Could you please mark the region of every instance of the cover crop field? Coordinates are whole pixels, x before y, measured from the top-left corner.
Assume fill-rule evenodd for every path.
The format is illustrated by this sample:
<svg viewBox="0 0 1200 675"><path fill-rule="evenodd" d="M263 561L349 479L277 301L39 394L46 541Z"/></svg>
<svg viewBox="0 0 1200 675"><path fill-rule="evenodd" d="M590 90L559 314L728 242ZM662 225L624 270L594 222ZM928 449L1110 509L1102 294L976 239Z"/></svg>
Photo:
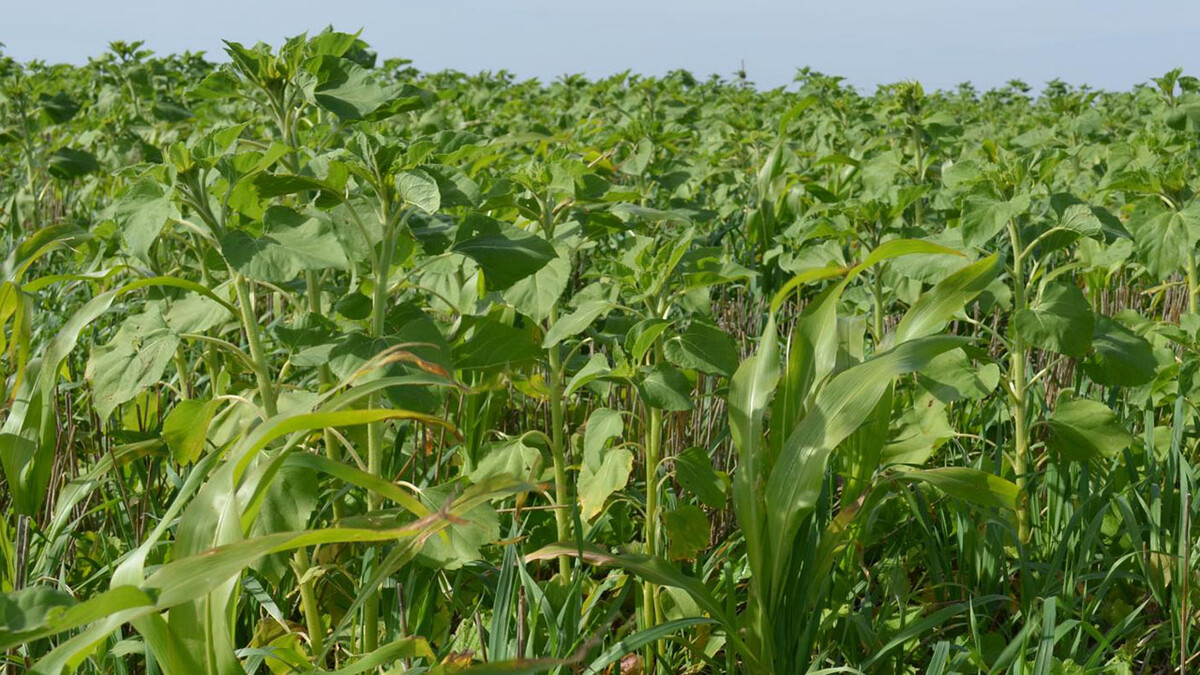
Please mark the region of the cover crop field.
<svg viewBox="0 0 1200 675"><path fill-rule="evenodd" d="M1175 71L1126 92L1103 92L1051 82L1040 95L1018 81L996 90L931 91L903 82L867 94L806 68L786 90L688 74L522 82L506 73L421 73L399 60L381 62L358 37L329 31L276 46L229 44L223 65L194 54L162 57L127 42L79 67L0 60L0 214L6 251L0 277L0 668L9 673L805 673L1200 673L1200 552L1194 527L1199 391L1200 81Z"/></svg>

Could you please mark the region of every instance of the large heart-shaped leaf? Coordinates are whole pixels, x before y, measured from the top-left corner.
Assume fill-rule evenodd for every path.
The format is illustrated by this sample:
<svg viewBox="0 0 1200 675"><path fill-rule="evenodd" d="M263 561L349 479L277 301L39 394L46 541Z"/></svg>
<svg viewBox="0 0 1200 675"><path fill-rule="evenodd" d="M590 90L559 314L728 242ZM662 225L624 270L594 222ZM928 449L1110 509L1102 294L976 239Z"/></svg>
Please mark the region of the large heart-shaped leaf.
<svg viewBox="0 0 1200 675"><path fill-rule="evenodd" d="M557 253L549 242L536 235L516 227L479 214L471 214L460 225L452 249L475 260L483 271L485 280L489 288L500 290L508 289L518 281L536 273L556 257Z"/></svg>
<svg viewBox="0 0 1200 675"><path fill-rule="evenodd" d="M1094 318L1090 305L1078 287L1063 283L1053 283L1046 288L1037 304L1031 308L1019 310L1013 318L1016 330L1029 345L1042 349L1069 356L1080 357L1086 354L1091 344Z"/></svg>

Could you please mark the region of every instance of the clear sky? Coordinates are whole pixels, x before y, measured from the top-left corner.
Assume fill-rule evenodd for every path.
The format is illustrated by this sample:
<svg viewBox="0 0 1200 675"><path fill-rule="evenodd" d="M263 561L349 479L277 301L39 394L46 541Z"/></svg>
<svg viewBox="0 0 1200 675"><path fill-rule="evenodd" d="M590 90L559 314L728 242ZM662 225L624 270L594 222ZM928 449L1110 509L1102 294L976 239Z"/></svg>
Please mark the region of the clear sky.
<svg viewBox="0 0 1200 675"><path fill-rule="evenodd" d="M331 24L340 30L357 31L384 57L403 56L425 70L452 68L469 72L506 69L520 76L548 80L569 72L600 76L628 69L651 75L685 67L699 76L733 74L743 62L753 82L770 87L788 84L800 65L845 77L868 91L877 84L917 78L930 88L948 88L967 79L984 89L1017 77L1038 87L1052 78L1109 89L1127 88L1178 66L1200 76L1200 0L822 0L590 0L197 0L44 0L40 2L0 1L0 42L13 58L81 63L103 51L109 41L142 39L158 53L203 49L212 58L222 57L220 39L278 44L285 36Z"/></svg>

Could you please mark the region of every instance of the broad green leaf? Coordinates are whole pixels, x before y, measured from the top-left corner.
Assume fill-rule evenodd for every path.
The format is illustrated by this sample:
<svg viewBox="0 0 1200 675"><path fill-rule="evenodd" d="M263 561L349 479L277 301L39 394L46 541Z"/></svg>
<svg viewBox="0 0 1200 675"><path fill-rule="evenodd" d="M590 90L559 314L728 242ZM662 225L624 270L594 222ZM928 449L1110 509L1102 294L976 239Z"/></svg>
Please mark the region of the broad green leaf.
<svg viewBox="0 0 1200 675"><path fill-rule="evenodd" d="M183 400L178 403L164 419L162 435L176 462L183 464L194 463L204 451L210 424L220 404L218 400Z"/></svg>
<svg viewBox="0 0 1200 675"><path fill-rule="evenodd" d="M463 339L453 347L453 358L456 369L477 369L482 370L531 361L539 356L540 352L527 333L490 319L482 318L470 323Z"/></svg>
<svg viewBox="0 0 1200 675"><path fill-rule="evenodd" d="M627 448L613 448L602 454L599 466L593 468L589 463L580 468L579 484L580 517L587 521L594 519L603 509L605 503L610 495L624 488L633 469L634 457Z"/></svg>
<svg viewBox="0 0 1200 675"><path fill-rule="evenodd" d="M458 230L452 250L465 255L476 261L482 270L488 287L495 290L506 290L519 281L534 274L558 255L549 242L529 232L480 214L472 213L463 221Z"/></svg>
<svg viewBox="0 0 1200 675"><path fill-rule="evenodd" d="M977 400L985 398L998 386L1000 374L999 366L994 363L985 363L977 365L962 351L951 351L935 357L929 364L918 373L918 381L922 387L931 393L944 403L949 403L960 400Z"/></svg>
<svg viewBox="0 0 1200 675"><path fill-rule="evenodd" d="M687 329L680 335L667 341L664 345L665 356L673 363L681 368L700 371L705 373L730 377L736 369L738 364L737 350L727 333L710 323L694 319Z"/></svg>
<svg viewBox="0 0 1200 675"><path fill-rule="evenodd" d="M1187 252L1194 249L1200 241L1200 203L1191 205L1180 211L1168 209L1155 199L1138 203L1128 222L1128 228L1133 236L1135 249L1140 260L1157 279L1164 280L1181 268L1187 259Z"/></svg>
<svg viewBox="0 0 1200 675"><path fill-rule="evenodd" d="M676 509L668 511L663 514L664 527L669 541L668 556L674 560L687 560L694 559L698 553L709 547L709 520L699 507L691 505L682 505Z"/></svg>
<svg viewBox="0 0 1200 675"><path fill-rule="evenodd" d="M519 312L539 323L546 320L566 289L570 276L570 261L566 256L558 255L535 273L516 282L503 292L503 298Z"/></svg>
<svg viewBox="0 0 1200 675"><path fill-rule="evenodd" d="M231 266L249 278L276 283L290 282L307 270L346 269L349 263L328 219L319 214L298 212L283 206L272 206L265 212L263 236L256 238L240 230L231 231L221 242L222 253Z"/></svg>
<svg viewBox="0 0 1200 675"><path fill-rule="evenodd" d="M499 475L510 475L522 480L533 482L536 478L535 471L543 462L542 453L536 448L526 444L520 436L497 443L491 443L484 446L482 458L473 470L468 473L468 478L474 483L480 483Z"/></svg>
<svg viewBox="0 0 1200 675"><path fill-rule="evenodd" d="M414 169L397 174L396 181L397 191L400 197L407 203L428 213L434 213L440 208L441 198L439 189L436 180L422 170Z"/></svg>
<svg viewBox="0 0 1200 675"><path fill-rule="evenodd" d="M1101 384L1119 386L1137 386L1152 381L1158 368L1153 349L1148 341L1110 318L1102 315L1096 315L1092 340L1093 352L1084 364L1085 371L1092 379Z"/></svg>
<svg viewBox="0 0 1200 675"><path fill-rule="evenodd" d="M110 342L94 349L87 364L86 377L92 382L95 406L102 419L107 419L118 406L133 399L146 388L160 380L180 343L179 337L167 324L162 312L153 310L130 317L125 321Z"/></svg>
<svg viewBox="0 0 1200 675"><path fill-rule="evenodd" d="M454 570L481 558L481 548L500 539L500 526L499 517L491 505L485 502L478 504L459 515L454 527L447 530L448 537L432 537L424 545L418 557L421 562L440 569ZM426 488L421 495L423 502L435 513L439 508L450 505L455 488L451 485Z"/></svg>
<svg viewBox="0 0 1200 675"><path fill-rule="evenodd" d="M606 376L612 371L604 354L598 353L593 355L583 367L570 379L563 393L568 396L572 394L589 383Z"/></svg>
<svg viewBox="0 0 1200 675"><path fill-rule="evenodd" d="M682 487L696 496L707 507L716 509L724 506L728 489L728 479L714 470L711 460L703 448L693 446L673 457L676 478Z"/></svg>
<svg viewBox="0 0 1200 675"><path fill-rule="evenodd" d="M901 480L924 482L952 497L983 507L996 507L1012 510L1017 508L1018 489L1015 484L999 476L969 467L945 467L933 469L902 471L895 474Z"/></svg>
<svg viewBox="0 0 1200 675"><path fill-rule="evenodd" d="M963 205L961 225L964 243L970 247L983 247L989 242L1011 221L1018 216L1024 214L1030 207L1029 195L1019 194L1009 200L999 199L989 194L977 194L967 198Z"/></svg>
<svg viewBox="0 0 1200 675"><path fill-rule="evenodd" d="M304 467L284 462L270 481L249 534L252 538L283 532L301 531L309 529L309 519L319 506L319 491L318 474ZM274 583L280 583L289 572L287 554L277 553L262 557L253 564L254 569Z"/></svg>
<svg viewBox="0 0 1200 675"><path fill-rule="evenodd" d="M468 207L478 205L482 198L479 186L463 171L454 167L439 165L425 165L421 169L436 181L439 190L441 207Z"/></svg>
<svg viewBox="0 0 1200 675"><path fill-rule="evenodd" d="M47 170L53 177L65 180L71 180L99 170L99 164L95 156L88 152L81 150L69 148L62 148L51 154L47 161Z"/></svg>
<svg viewBox="0 0 1200 675"><path fill-rule="evenodd" d="M636 383L637 388L646 405L670 411L684 411L693 409L693 386L685 374L668 364L658 364L646 372Z"/></svg>
<svg viewBox="0 0 1200 675"><path fill-rule="evenodd" d="M581 517L589 521L601 513L605 502L611 494L625 487L633 467L634 458L631 452L624 448L607 448L609 442L620 437L623 432L623 422L619 412L605 408L597 408L587 419L583 441L583 455L578 482Z"/></svg>
<svg viewBox="0 0 1200 675"><path fill-rule="evenodd" d="M882 464L900 464L919 465L928 461L935 451L954 435L946 410L946 405L933 394L927 393L917 398L903 410L899 417L895 420L889 442L881 451L881 460Z"/></svg>
<svg viewBox="0 0 1200 675"><path fill-rule="evenodd" d="M613 303L603 300L592 300L583 303L570 313L559 318L546 333L542 345L543 349L552 347L569 338L579 334L588 328L595 320L611 311L614 307Z"/></svg>
<svg viewBox="0 0 1200 675"><path fill-rule="evenodd" d="M651 318L640 321L630 328L626 335L625 348L634 362L641 362L650 349L658 339L662 335L669 329L672 323L666 320L657 318Z"/></svg>
<svg viewBox="0 0 1200 675"><path fill-rule="evenodd" d="M36 585L14 592L0 594L0 644L17 643L23 633L27 634L44 629L54 622L55 615L78 604L73 596L64 591L44 585Z"/></svg>
<svg viewBox="0 0 1200 675"><path fill-rule="evenodd" d="M123 244L126 252L148 263L148 254L151 246L157 238L168 220L179 218L179 211L162 186L152 178L145 177L132 184L112 205L114 217L120 228Z"/></svg>
<svg viewBox="0 0 1200 675"><path fill-rule="evenodd" d="M1069 356L1082 357L1091 347L1094 317L1090 305L1078 287L1070 284L1055 282L1046 287L1037 303L1031 308L1019 310L1013 317L1014 328L1025 342L1031 346Z"/></svg>
<svg viewBox="0 0 1200 675"><path fill-rule="evenodd" d="M313 76L306 92L312 102L345 119L352 120L365 119L388 102L393 92L387 87L376 82L371 72L347 59L327 55L317 57L306 67Z"/></svg>
<svg viewBox="0 0 1200 675"><path fill-rule="evenodd" d="M1097 401L1082 399L1059 401L1047 422L1052 434L1047 445L1067 460L1082 462L1111 457L1129 445L1132 439L1125 427L1109 407Z"/></svg>
<svg viewBox="0 0 1200 675"><path fill-rule="evenodd" d="M81 106L66 93L61 91L53 95L43 93L38 96L38 103L41 108L55 124L61 124L73 118L79 110Z"/></svg>

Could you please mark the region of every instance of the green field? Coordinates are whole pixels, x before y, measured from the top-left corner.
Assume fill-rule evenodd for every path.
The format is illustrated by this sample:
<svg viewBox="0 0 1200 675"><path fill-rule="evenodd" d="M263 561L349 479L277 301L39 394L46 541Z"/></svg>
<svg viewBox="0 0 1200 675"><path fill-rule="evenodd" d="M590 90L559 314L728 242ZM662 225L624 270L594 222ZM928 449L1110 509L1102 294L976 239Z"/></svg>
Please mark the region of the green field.
<svg viewBox="0 0 1200 675"><path fill-rule="evenodd" d="M1200 80L1173 72L1121 93L1051 83L932 91L908 81L867 93L807 68L785 89L687 73L523 81L507 73L419 72L403 60L381 60L356 36L326 31L274 46L229 44L221 64L196 54L162 57L127 42L77 67L0 59L0 220L6 252L0 280L0 669L8 673L733 673L1200 673L1200 551L1192 496L1200 438L1200 196Z"/></svg>

